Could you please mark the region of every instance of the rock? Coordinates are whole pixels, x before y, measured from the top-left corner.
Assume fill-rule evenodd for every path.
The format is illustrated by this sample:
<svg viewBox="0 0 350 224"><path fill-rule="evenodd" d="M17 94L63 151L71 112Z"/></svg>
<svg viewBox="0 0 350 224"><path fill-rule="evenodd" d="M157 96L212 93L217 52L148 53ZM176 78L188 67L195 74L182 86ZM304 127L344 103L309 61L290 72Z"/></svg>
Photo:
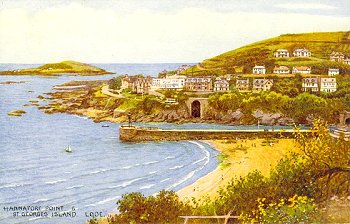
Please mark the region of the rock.
<svg viewBox="0 0 350 224"><path fill-rule="evenodd" d="M170 113L168 115L167 120L174 121L178 120L179 119L179 115L175 112L177 111L170 111Z"/></svg>
<svg viewBox="0 0 350 224"><path fill-rule="evenodd" d="M255 111L251 114L256 118L260 118L264 116L264 112L261 110L259 109Z"/></svg>
<svg viewBox="0 0 350 224"><path fill-rule="evenodd" d="M21 116L27 112L23 110L15 110L10 112L7 114L10 116Z"/></svg>
<svg viewBox="0 0 350 224"><path fill-rule="evenodd" d="M279 113L275 113L273 114L263 114L263 116L261 118L261 123L264 124L273 125L277 123L277 118L278 120L281 116L281 114Z"/></svg>
<svg viewBox="0 0 350 224"><path fill-rule="evenodd" d="M278 119L277 123L280 125L290 125L296 122L291 118L287 117L282 117Z"/></svg>
<svg viewBox="0 0 350 224"><path fill-rule="evenodd" d="M126 115L126 112L124 110L120 110L116 109L113 111L113 117L120 117L124 115Z"/></svg>

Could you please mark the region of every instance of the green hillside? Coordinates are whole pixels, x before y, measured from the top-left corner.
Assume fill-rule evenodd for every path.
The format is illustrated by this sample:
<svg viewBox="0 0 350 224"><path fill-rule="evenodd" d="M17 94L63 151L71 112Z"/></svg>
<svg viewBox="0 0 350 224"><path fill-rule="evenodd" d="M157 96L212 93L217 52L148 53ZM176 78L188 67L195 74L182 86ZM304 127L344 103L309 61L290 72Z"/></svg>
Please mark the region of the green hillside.
<svg viewBox="0 0 350 224"><path fill-rule="evenodd" d="M271 73L275 65L284 65L290 67L303 65L312 67L312 73L317 74L322 74L326 73L329 67L339 67L342 73L348 73L350 70L350 66L340 63L329 61L329 56L332 51L336 51L341 52L350 58L350 31L347 32L329 32L315 33L293 34L285 34L280 36L265 40L241 47L206 60L195 67L184 72L184 73L189 74L208 75L244 73L251 73L252 69L255 65L265 65L268 73ZM273 54L277 49L287 49L291 56L293 51L298 48L306 48L312 52L312 57L306 58L298 58L294 57L286 58L275 58Z"/></svg>
<svg viewBox="0 0 350 224"><path fill-rule="evenodd" d="M88 64L72 61L61 61L63 62L45 64L36 68L22 69L19 70L5 71L0 72L0 74L13 75L26 75L31 74L36 75L34 74L45 75L68 74L91 75L96 75L111 74L105 70Z"/></svg>

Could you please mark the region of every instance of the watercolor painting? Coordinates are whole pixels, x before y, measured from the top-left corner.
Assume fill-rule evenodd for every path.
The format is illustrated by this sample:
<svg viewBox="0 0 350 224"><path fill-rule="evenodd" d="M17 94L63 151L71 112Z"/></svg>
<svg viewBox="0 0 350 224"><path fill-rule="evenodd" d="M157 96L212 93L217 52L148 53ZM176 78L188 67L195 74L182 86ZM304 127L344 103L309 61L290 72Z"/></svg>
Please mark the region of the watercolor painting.
<svg viewBox="0 0 350 224"><path fill-rule="evenodd" d="M103 224L136 223L350 223L350 2L345 0L268 0L264 1L252 0L191 0L159 1L153 0L131 1L113 0L0 0L0 224L25 223L41 224L74 223Z"/></svg>

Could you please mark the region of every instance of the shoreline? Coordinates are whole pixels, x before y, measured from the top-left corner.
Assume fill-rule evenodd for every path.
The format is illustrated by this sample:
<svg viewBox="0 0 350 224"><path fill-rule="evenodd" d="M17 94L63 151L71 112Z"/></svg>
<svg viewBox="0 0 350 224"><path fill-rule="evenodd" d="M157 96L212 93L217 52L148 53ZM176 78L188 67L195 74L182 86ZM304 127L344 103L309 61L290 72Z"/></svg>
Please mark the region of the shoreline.
<svg viewBox="0 0 350 224"><path fill-rule="evenodd" d="M218 191L220 188L224 188L234 179L246 176L250 171L258 170L265 176L269 176L270 169L277 165L278 161L290 152L293 151L294 141L293 139L279 139L271 145L263 139L242 139L237 141L223 140L211 140L201 141L209 145L220 153L219 156L219 164L215 169L206 175L198 179L193 183L183 188L176 192L181 200L200 199L204 197L208 197L212 199L218 196Z"/></svg>

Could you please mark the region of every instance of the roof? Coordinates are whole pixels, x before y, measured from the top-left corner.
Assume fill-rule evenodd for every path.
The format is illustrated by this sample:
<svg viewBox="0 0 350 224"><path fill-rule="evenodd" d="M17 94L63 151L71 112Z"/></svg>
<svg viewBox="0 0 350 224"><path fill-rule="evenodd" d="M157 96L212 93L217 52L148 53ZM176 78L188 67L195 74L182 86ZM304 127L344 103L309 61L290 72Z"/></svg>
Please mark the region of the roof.
<svg viewBox="0 0 350 224"><path fill-rule="evenodd" d="M294 52L298 51L305 52L309 52L309 50L305 48L297 48L299 49L295 49Z"/></svg>
<svg viewBox="0 0 350 224"><path fill-rule="evenodd" d="M344 56L344 54L340 52L332 51L331 56Z"/></svg>
<svg viewBox="0 0 350 224"><path fill-rule="evenodd" d="M186 77L185 82L204 82L211 81L211 78L205 77L193 77L189 78L187 78Z"/></svg>
<svg viewBox="0 0 350 224"><path fill-rule="evenodd" d="M277 49L276 52L288 52L288 50L286 49Z"/></svg>
<svg viewBox="0 0 350 224"><path fill-rule="evenodd" d="M293 67L293 70L304 71L311 70L311 68L307 66L295 66L297 67Z"/></svg>
<svg viewBox="0 0 350 224"><path fill-rule="evenodd" d="M336 78L321 78L321 82L327 82L332 83L336 83Z"/></svg>
<svg viewBox="0 0 350 224"><path fill-rule="evenodd" d="M254 85L259 84L263 84L261 85L268 83L269 82L273 83L273 80L271 79L254 79L253 82Z"/></svg>
<svg viewBox="0 0 350 224"><path fill-rule="evenodd" d="M257 68L265 69L265 66L256 66L252 69L259 69Z"/></svg>
<svg viewBox="0 0 350 224"><path fill-rule="evenodd" d="M285 66L278 66L280 67L275 67L274 70L289 70L289 68Z"/></svg>
<svg viewBox="0 0 350 224"><path fill-rule="evenodd" d="M305 83L317 83L317 78L304 78L303 81Z"/></svg>
<svg viewBox="0 0 350 224"><path fill-rule="evenodd" d="M222 84L229 85L229 83L225 80L217 80L213 83L216 84Z"/></svg>

